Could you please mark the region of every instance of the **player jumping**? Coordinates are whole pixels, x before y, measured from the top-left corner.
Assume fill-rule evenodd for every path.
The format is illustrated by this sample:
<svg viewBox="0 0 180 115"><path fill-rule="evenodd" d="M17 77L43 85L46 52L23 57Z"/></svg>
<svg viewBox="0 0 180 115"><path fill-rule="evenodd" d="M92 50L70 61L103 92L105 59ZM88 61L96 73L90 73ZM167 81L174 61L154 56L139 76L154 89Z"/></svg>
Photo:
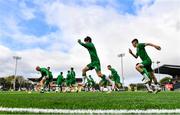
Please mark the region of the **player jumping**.
<svg viewBox="0 0 180 115"><path fill-rule="evenodd" d="M154 83L156 87L155 86L156 91L155 93L159 92L161 89L158 84L157 80L151 67L152 63L152 62L145 49L146 46L151 46L157 49L157 50L161 50L161 47L157 45L155 45L151 43L140 43L139 44L138 39L134 39L133 41L132 39L132 45L136 48L138 49L136 50L137 52L138 53L134 54L131 49L129 49L129 52L133 57L138 58L138 56L141 58L142 62L137 64L136 65L136 70L140 72L144 77L143 80L149 92L153 92L151 88L150 87L152 79L151 81L152 78L154 82Z"/></svg>
<svg viewBox="0 0 180 115"><path fill-rule="evenodd" d="M109 81L112 85L112 89L114 89L114 87L115 83L107 76L105 76L105 75L101 73L101 67L99 58L97 54L96 49L93 43L92 44L92 40L88 35L85 39L84 37L84 42L86 43L81 42L80 38L78 41L79 44L85 47L88 51L90 55L91 59L91 63L86 66L82 71L82 76L86 78L87 78L86 73L87 71L95 69L98 76L102 78L103 79L105 79Z"/></svg>

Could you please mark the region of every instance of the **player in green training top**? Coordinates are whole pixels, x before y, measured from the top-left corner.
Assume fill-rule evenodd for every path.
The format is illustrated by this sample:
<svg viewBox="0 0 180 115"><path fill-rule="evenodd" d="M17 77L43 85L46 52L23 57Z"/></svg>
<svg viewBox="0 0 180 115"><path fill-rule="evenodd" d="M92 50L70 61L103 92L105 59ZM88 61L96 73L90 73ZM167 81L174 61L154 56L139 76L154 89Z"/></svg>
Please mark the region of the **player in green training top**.
<svg viewBox="0 0 180 115"><path fill-rule="evenodd" d="M66 85L65 92L67 92L71 91L72 77L72 75L70 71L68 70L66 78Z"/></svg>
<svg viewBox="0 0 180 115"><path fill-rule="evenodd" d="M94 80L90 74L87 79L86 86L87 90L90 91L95 91L95 86L96 84Z"/></svg>
<svg viewBox="0 0 180 115"><path fill-rule="evenodd" d="M77 86L78 88L78 84L76 82L76 74L73 67L71 67L71 71L70 72L72 77L71 78L71 91L73 92L77 92L78 90Z"/></svg>
<svg viewBox="0 0 180 115"><path fill-rule="evenodd" d="M47 87L48 85L48 91L50 91L52 84L53 79L53 75L51 71L50 72L50 67L47 67L47 69L49 73L49 77L50 78L46 79L45 83Z"/></svg>
<svg viewBox="0 0 180 115"><path fill-rule="evenodd" d="M47 78L48 80L49 76L49 71L45 68L40 68L38 65L36 68L37 72L38 70L41 74L40 81L41 91L39 92L44 93L45 82Z"/></svg>
<svg viewBox="0 0 180 115"><path fill-rule="evenodd" d="M57 84L56 88L56 92L57 92L59 91L59 87L61 92L62 92L62 86L64 78L63 77L63 72L60 72L59 76L58 74L56 85Z"/></svg>
<svg viewBox="0 0 180 115"><path fill-rule="evenodd" d="M115 69L110 66L112 65L108 65L107 67L109 71L110 69L112 78L115 82L116 89L122 88L120 87L122 86L120 81L120 77L116 70Z"/></svg>
<svg viewBox="0 0 180 115"><path fill-rule="evenodd" d="M129 49L129 52L133 57L138 58L138 56L141 58L142 62L137 64L136 65L137 72L138 70L144 77L143 79L149 92L152 92L152 90L149 85L151 85L151 81L153 81L150 79L154 79L153 80L156 86L156 92L160 91L160 88L158 84L157 80L151 67L152 63L152 62L145 49L146 46L151 46L157 49L157 50L161 50L161 47L157 45L155 45L151 43L140 43L139 44L138 39L134 39L133 41L132 39L132 44L136 49L137 53L136 51L136 54L133 53L131 49Z"/></svg>
<svg viewBox="0 0 180 115"><path fill-rule="evenodd" d="M73 67L71 67L71 71L70 71L72 76L71 81L72 79L71 85L72 85L76 84L76 74Z"/></svg>
<svg viewBox="0 0 180 115"><path fill-rule="evenodd" d="M80 38L78 41L79 44L85 47L88 51L90 55L91 61L91 63L86 66L82 71L82 77L83 75L86 79L87 78L86 73L87 71L95 69L98 76L102 78L103 79L107 79L112 85L112 89L114 89L114 82L108 77L110 76L105 76L105 75L101 73L101 67L99 58L97 54L96 49L93 43L92 44L92 40L88 35L85 39L84 37L84 42L86 43L81 42Z"/></svg>

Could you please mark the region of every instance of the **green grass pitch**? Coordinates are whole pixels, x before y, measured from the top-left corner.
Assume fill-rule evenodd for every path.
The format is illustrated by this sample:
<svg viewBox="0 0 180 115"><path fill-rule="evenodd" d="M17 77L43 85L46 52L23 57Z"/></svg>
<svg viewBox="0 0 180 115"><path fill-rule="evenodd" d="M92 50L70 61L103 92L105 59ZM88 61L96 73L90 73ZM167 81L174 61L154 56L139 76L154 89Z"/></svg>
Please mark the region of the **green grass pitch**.
<svg viewBox="0 0 180 115"><path fill-rule="evenodd" d="M142 110L151 109L179 109L180 107L180 92L161 92L157 94L151 94L144 92L113 92L109 94L98 92L92 92L70 93L46 93L42 94L35 92L28 94L30 93L24 92L0 92L0 105L1 107L22 108L35 108L56 109L99 109L103 110L110 109L117 109L115 110L124 109L138 109Z"/></svg>

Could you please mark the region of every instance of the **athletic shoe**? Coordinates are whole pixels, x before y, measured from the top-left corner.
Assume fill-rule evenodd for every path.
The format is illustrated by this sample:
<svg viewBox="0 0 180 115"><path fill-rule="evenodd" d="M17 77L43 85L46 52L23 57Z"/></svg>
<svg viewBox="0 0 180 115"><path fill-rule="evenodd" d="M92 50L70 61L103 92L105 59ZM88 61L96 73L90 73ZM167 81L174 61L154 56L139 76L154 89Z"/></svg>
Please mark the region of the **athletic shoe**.
<svg viewBox="0 0 180 115"><path fill-rule="evenodd" d="M153 93L153 90L148 90L148 93Z"/></svg>
<svg viewBox="0 0 180 115"><path fill-rule="evenodd" d="M40 93L44 93L44 91L40 91Z"/></svg>
<svg viewBox="0 0 180 115"><path fill-rule="evenodd" d="M109 91L105 92L108 94L112 92L110 89Z"/></svg>
<svg viewBox="0 0 180 115"><path fill-rule="evenodd" d="M161 91L161 88L159 87L157 87L154 93L156 94Z"/></svg>

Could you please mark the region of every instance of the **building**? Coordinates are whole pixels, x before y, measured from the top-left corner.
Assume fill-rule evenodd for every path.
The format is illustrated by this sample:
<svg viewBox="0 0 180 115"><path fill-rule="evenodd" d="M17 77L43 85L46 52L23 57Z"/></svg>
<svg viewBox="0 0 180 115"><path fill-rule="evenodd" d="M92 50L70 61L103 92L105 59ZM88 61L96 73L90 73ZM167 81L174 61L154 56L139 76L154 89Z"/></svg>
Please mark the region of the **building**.
<svg viewBox="0 0 180 115"><path fill-rule="evenodd" d="M172 80L173 86L175 90L178 89L180 89L180 65L171 65L165 64L159 67L154 70L156 72L154 73L161 74L167 74L172 76Z"/></svg>

